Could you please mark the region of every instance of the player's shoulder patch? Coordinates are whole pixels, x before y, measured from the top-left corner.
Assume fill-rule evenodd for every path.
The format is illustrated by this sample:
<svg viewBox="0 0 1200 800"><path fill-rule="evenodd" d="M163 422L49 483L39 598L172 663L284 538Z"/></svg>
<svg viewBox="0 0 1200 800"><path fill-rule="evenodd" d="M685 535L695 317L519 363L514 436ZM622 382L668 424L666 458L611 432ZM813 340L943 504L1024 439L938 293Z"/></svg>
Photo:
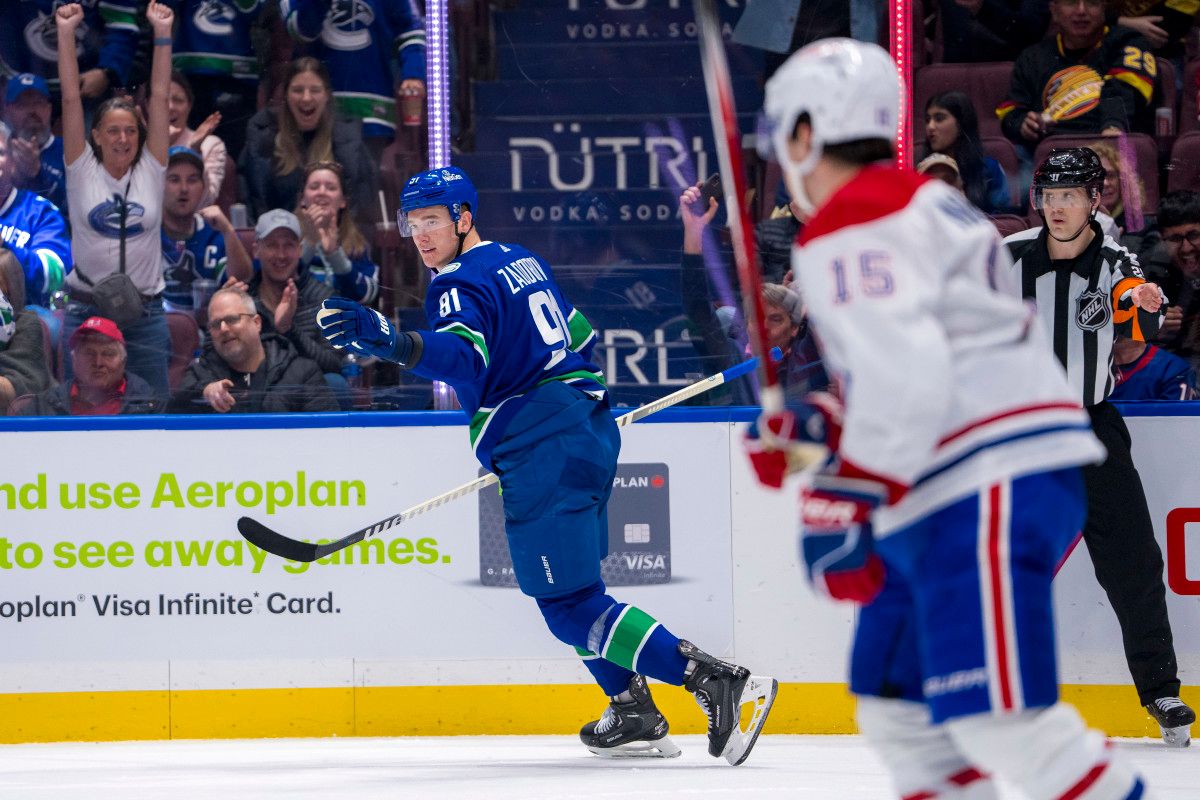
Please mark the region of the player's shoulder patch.
<svg viewBox="0 0 1200 800"><path fill-rule="evenodd" d="M462 264L459 262L452 262L438 269L438 275L443 275L451 273L461 268Z"/></svg>
<svg viewBox="0 0 1200 800"><path fill-rule="evenodd" d="M837 191L800 232L798 242L802 245L850 226L868 223L895 213L908 206L916 192L931 179L925 176L899 170L891 166L868 166L863 169L848 183Z"/></svg>

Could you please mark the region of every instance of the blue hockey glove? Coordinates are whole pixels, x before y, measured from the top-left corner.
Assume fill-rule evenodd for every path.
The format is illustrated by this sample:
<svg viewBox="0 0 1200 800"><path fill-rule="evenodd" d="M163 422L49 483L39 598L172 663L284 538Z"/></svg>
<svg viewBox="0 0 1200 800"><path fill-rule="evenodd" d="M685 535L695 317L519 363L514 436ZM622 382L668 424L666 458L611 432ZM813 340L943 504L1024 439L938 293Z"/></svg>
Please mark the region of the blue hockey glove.
<svg viewBox="0 0 1200 800"><path fill-rule="evenodd" d="M377 312L345 298L334 297L324 300L316 320L325 338L336 348L347 348L391 360L396 360L397 330L387 319Z"/></svg>
<svg viewBox="0 0 1200 800"><path fill-rule="evenodd" d="M801 493L801 553L807 567L810 580L816 589L834 599L851 601L862 604L870 603L883 587L885 572L883 563L874 551L871 514L887 498L886 487L875 481L818 474Z"/></svg>

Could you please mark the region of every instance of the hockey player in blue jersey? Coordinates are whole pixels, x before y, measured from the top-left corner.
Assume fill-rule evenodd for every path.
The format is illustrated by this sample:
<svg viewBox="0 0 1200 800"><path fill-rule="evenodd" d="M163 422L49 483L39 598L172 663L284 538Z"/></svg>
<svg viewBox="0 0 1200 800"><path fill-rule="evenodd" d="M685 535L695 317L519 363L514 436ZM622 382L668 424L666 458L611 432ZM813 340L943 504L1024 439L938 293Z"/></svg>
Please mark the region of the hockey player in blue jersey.
<svg viewBox="0 0 1200 800"><path fill-rule="evenodd" d="M46 306L53 294L61 289L65 276L71 269L71 250L65 222L62 215L54 204L32 191L13 187L10 151L11 133L6 125L0 121L0 242L15 254L24 271L27 297L30 304Z"/></svg>
<svg viewBox="0 0 1200 800"><path fill-rule="evenodd" d="M433 330L399 331L380 314L340 297L326 300L318 321L330 342L394 361L423 377L450 382L470 420L470 435L479 463L499 475L509 550L520 589L535 600L552 634L575 649L611 702L601 718L584 726L579 735L590 751L602 756L675 756L680 750L667 738L668 724L651 699L645 677L688 688L708 715L709 753L737 765L749 755L775 696L777 681L750 675L746 668L724 663L675 636L643 610L611 598L600 576L600 562L608 550L606 507L616 470L621 438L609 408L603 375L588 359L596 338L586 318L563 296L544 260L518 245L483 241L474 223L478 194L463 171L448 166L411 177L401 195L400 230L413 240L424 263L434 272L424 306ZM755 714L744 730L737 719L742 703L755 704Z"/></svg>

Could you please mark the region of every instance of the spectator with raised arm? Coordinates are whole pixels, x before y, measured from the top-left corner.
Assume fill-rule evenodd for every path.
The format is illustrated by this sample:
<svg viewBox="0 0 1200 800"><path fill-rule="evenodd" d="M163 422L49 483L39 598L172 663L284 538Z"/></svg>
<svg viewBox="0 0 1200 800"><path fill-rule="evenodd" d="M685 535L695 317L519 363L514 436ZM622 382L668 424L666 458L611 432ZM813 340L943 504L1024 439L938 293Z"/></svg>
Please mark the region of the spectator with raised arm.
<svg viewBox="0 0 1200 800"><path fill-rule="evenodd" d="M227 153L225 142L213 132L222 120L220 111L216 111L209 115L193 131L188 122L195 99L189 80L181 72L173 72L168 96L169 132L169 147L184 147L200 152L204 166L204 193L201 203L202 207L216 204L225 177Z"/></svg>
<svg viewBox="0 0 1200 800"><path fill-rule="evenodd" d="M1105 0L1050 0L1051 15L1059 33L1028 48L1015 60L1009 97L996 108L1003 132L1012 141L1032 151L1044 137L1054 134L1116 134L1122 132L1153 133L1153 110L1150 105L1158 72L1155 58L1146 39L1133 29L1105 26Z"/></svg>
<svg viewBox="0 0 1200 800"><path fill-rule="evenodd" d="M201 206L205 182L205 165L198 152L186 147L170 147L163 208L162 247L165 286L164 300L170 310L180 310L202 314L205 309L194 307L193 281L204 280L213 282L213 288L227 276L245 282L253 277L253 265L232 224L217 205Z"/></svg>
<svg viewBox="0 0 1200 800"><path fill-rule="evenodd" d="M377 299L379 284L379 267L371 260L368 243L348 211L341 166L335 162L314 162L305 169L304 186L296 212L303 234L301 266L319 281L332 287L337 295L369 305Z"/></svg>
<svg viewBox="0 0 1200 800"><path fill-rule="evenodd" d="M373 221L376 205L376 174L373 160L362 138L361 123L337 115L332 99L330 78L326 67L316 59L305 57L291 63L286 79L284 103L275 111L265 107L250 120L246 145L238 161L239 180L242 184L242 194L253 218L274 208L295 208L303 186L304 169L310 162L335 161L342 165L351 213L361 222Z"/></svg>
<svg viewBox="0 0 1200 800"><path fill-rule="evenodd" d="M199 131L204 122L218 115L215 133L225 142L230 153L236 157L244 145L247 122L256 111L262 65L255 52L253 37L255 24L265 6L264 0L171 0L179 22L175 36L173 65L188 83L195 119L182 119L184 127L194 123ZM194 147L193 143L176 141L172 144L187 144Z"/></svg>
<svg viewBox="0 0 1200 800"><path fill-rule="evenodd" d="M54 135L51 125L53 109L48 85L42 77L31 73L23 73L9 78L6 89L3 119L12 132L9 148L13 183L19 188L28 189L52 202L62 213L66 214L66 183L62 139Z"/></svg>
<svg viewBox="0 0 1200 800"><path fill-rule="evenodd" d="M200 358L189 367L173 399L171 409L178 413L267 413L337 411L338 405L315 362L298 354L286 337L264 331L263 320L254 299L239 288L224 288L211 298L208 320L208 344Z"/></svg>
<svg viewBox="0 0 1200 800"><path fill-rule="evenodd" d="M162 292L164 287L160 237L169 122L167 100L169 88L173 14L169 7L151 0L145 13L153 31L153 59L147 119L145 125L131 100L116 97L102 103L94 114L89 138L85 128L82 98L77 86L76 32L85 15L79 4L60 5L56 12L59 47L58 56L63 95L63 137L72 225L71 244L76 267L65 281L69 296L63 332L68 341L84 320L97 315L114 320L123 333L128 353L128 370L145 380L162 398L168 395L167 367L170 350L169 332L163 313ZM69 356L64 369L68 378L73 374Z"/></svg>
<svg viewBox="0 0 1200 800"><path fill-rule="evenodd" d="M45 307L54 294L62 288L65 276L71 270L71 252L64 219L54 204L45 198L31 191L13 186L13 175L16 159L14 151L15 140L5 123L0 122L0 242L16 256L24 271L25 293L31 303Z"/></svg>

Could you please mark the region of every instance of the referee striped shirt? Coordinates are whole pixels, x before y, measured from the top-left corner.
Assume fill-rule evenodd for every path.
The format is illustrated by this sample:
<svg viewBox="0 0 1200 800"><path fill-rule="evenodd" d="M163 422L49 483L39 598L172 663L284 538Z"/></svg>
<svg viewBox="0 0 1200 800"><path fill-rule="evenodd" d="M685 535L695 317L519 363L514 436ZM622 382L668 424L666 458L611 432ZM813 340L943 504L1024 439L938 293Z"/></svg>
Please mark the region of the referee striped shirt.
<svg viewBox="0 0 1200 800"><path fill-rule="evenodd" d="M1055 354L1066 370L1069 381L1085 406L1090 407L1106 399L1117 384L1113 364L1113 343L1116 335L1141 341L1156 333L1161 322L1161 312L1150 313L1134 307L1131 290L1146 281L1135 256L1101 231L1100 226L1093 221L1094 238L1085 251L1075 259L1051 261L1048 250L1048 233L1044 227L1015 233L1005 239L1020 281L1022 296L1036 302L1037 314L1052 343Z"/></svg>

